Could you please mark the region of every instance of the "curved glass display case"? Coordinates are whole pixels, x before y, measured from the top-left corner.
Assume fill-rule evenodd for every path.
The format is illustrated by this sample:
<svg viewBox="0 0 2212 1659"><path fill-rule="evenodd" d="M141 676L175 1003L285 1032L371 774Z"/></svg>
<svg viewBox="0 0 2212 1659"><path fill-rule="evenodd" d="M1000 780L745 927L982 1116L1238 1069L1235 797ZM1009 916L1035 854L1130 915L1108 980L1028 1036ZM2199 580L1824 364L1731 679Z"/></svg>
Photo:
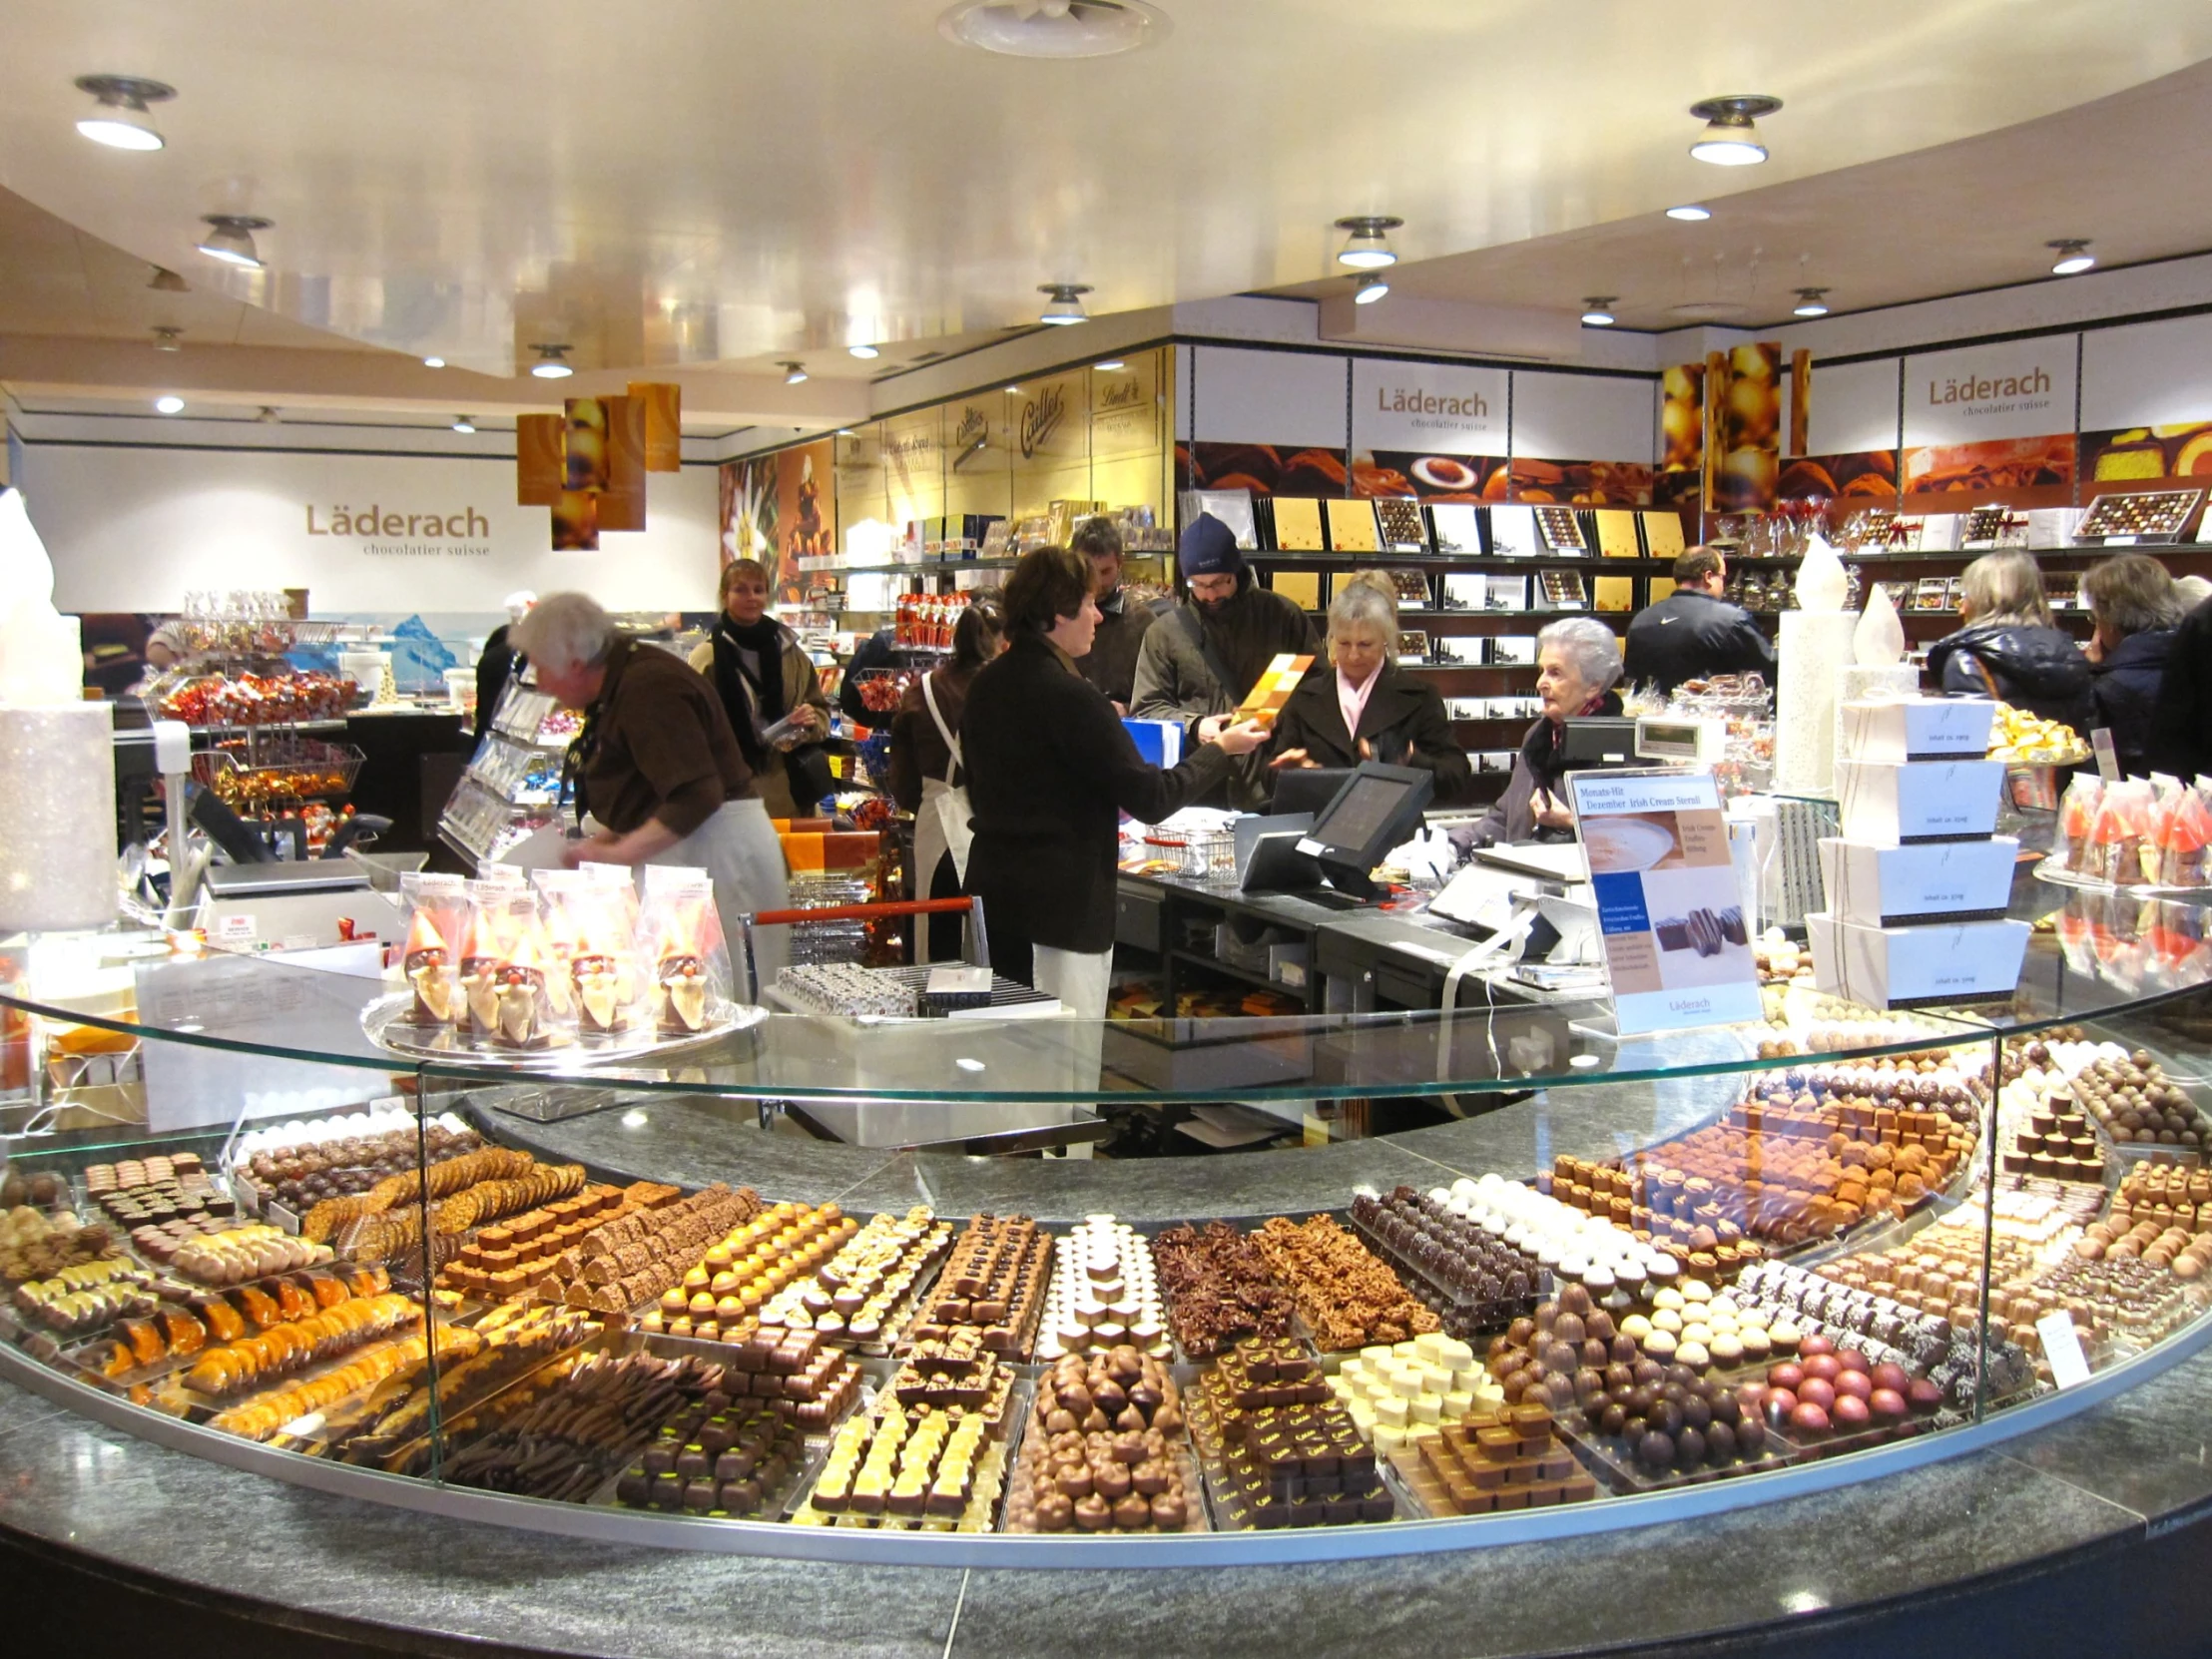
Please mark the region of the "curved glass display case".
<svg viewBox="0 0 2212 1659"><path fill-rule="evenodd" d="M2012 912L2037 924L2017 993L2001 1004L1878 1014L1774 982L1763 1023L1620 1039L1603 1000L1463 1004L1455 1011L1215 1020L909 1019L779 1013L680 1053L398 1056L365 1034L384 983L262 956L189 957L126 935L25 940L0 956L0 1056L10 1063L0 1376L141 1436L294 1483L519 1527L691 1548L949 1565L1190 1565L1453 1549L1672 1519L1834 1486L1984 1445L2122 1390L2203 1344L2212 1253L2211 954L2195 906L2047 886L2022 876ZM1322 1144L1221 1158L977 1157L935 1147L1083 1142L1085 1125L1225 1101L1272 1110ZM1360 1102L1433 1101L1420 1129L1363 1139Z"/></svg>

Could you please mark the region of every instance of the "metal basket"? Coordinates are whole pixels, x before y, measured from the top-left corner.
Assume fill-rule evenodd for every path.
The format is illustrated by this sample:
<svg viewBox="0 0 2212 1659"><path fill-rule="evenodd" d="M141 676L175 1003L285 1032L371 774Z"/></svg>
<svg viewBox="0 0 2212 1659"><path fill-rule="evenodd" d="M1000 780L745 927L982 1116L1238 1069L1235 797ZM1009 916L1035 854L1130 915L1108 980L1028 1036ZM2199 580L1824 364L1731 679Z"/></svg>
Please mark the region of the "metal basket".
<svg viewBox="0 0 2212 1659"><path fill-rule="evenodd" d="M349 794L366 756L355 746L302 738L268 739L248 747L223 747L194 754L193 777L234 809L259 809L276 803L334 798Z"/></svg>

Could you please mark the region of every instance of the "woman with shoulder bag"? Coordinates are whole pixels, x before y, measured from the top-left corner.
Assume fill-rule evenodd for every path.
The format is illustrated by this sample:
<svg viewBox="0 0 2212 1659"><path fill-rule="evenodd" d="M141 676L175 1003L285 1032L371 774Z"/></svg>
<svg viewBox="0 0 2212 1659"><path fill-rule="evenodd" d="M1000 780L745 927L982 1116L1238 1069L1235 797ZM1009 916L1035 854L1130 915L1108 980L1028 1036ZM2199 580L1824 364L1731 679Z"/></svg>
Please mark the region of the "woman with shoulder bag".
<svg viewBox="0 0 2212 1659"><path fill-rule="evenodd" d="M971 830L957 736L970 685L979 669L1003 650L1003 614L995 593L976 593L955 626L951 660L907 688L890 726L890 791L899 808L915 815L912 866L913 895L917 898L952 897L963 893ZM930 915L916 938L916 962L955 960L961 956L961 916Z"/></svg>
<svg viewBox="0 0 2212 1659"><path fill-rule="evenodd" d="M834 784L820 742L830 734L830 707L814 665L793 631L768 613L770 577L761 562L743 558L724 567L721 588L722 613L709 640L690 655L690 665L713 681L772 820L808 816Z"/></svg>
<svg viewBox="0 0 2212 1659"><path fill-rule="evenodd" d="M1249 721L1221 729L1169 770L1145 762L1107 698L1080 675L1074 664L1090 650L1099 617L1088 559L1064 547L1044 547L1023 555L1003 590L1008 649L975 676L959 732L972 793L974 839L967 886L982 902L994 969L1058 999L1078 1019L1104 1020L1113 943L1120 814L1157 824L1225 777L1233 758L1256 751L1268 738L1265 727Z"/></svg>

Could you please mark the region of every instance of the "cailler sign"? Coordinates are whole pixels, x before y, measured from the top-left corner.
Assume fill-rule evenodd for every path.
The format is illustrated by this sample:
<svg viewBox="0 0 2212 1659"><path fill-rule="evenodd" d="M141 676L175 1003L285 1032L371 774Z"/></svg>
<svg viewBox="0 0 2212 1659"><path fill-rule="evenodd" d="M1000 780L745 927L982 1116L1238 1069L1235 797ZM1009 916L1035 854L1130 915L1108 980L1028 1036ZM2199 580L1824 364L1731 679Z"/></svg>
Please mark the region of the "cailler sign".
<svg viewBox="0 0 2212 1659"><path fill-rule="evenodd" d="M1019 425L1019 447L1021 456L1025 459L1033 457L1064 419L1066 412L1065 388L1056 382L1045 386L1037 396L1024 404Z"/></svg>

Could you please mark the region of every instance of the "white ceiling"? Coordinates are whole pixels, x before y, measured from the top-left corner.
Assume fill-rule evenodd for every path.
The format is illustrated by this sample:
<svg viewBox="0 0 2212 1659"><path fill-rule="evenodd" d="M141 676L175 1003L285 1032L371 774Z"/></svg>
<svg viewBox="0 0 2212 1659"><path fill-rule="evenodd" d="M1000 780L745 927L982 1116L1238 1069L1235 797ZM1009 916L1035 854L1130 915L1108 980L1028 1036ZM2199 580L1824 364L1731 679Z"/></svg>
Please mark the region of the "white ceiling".
<svg viewBox="0 0 2212 1659"><path fill-rule="evenodd" d="M276 346L284 320L504 377L529 341L560 338L587 369L718 363L750 372L799 354L820 374L850 338L947 345L1032 319L1044 281L1088 281L1100 313L1307 281L1332 271L1333 219L1358 212L1403 215L1403 251L1424 261L1570 237L1666 207L1833 173L1984 134L2133 87L2212 57L2212 6L2157 0L1782 0L1735 6L1680 0L1161 0L1175 27L1163 45L1121 58L1062 64L1008 60L948 45L934 29L943 0L755 0L709 7L570 0L384 0L343 6L263 0L11 0L0 74L0 185L126 254L184 272L195 307L248 300L271 311L196 309L187 330ZM154 76L181 89L156 115L170 147L150 156L100 150L71 129L90 102L70 82L89 71ZM1694 99L1753 90L1783 97L1765 168L1713 170L1687 158ZM264 214L268 276L231 273L190 252L202 213ZM68 330L131 311L120 276L91 301L48 292L35 310ZM2136 160L2145 178L2174 181L2197 151L2153 144ZM2042 175L2000 172L2021 216L1997 228L2017 242ZM1876 234L1869 257L1909 271L1922 252ZM1762 269L1793 265L1804 236L1777 232ZM1525 284L1556 305L1559 272L1604 266L1570 260ZM1650 249L1621 251L1646 278Z"/></svg>
<svg viewBox="0 0 2212 1659"><path fill-rule="evenodd" d="M1675 223L1659 213L1401 267L1391 274L1392 296L1561 307L1593 294L1616 296L1611 308L1623 326L1665 330L1710 320L1741 327L1787 321L1800 286L1823 286L1836 313L2050 277L2052 238L2086 237L2104 269L2212 249L2212 175L2148 158L2200 156L2212 150L2212 61L2084 105L1936 148L1788 182L1768 182L1727 199L1706 198L1715 216L1704 223ZM1291 285L1283 291L1324 298L1348 285L1335 279ZM1681 309L1716 303L1730 309L1686 316Z"/></svg>

